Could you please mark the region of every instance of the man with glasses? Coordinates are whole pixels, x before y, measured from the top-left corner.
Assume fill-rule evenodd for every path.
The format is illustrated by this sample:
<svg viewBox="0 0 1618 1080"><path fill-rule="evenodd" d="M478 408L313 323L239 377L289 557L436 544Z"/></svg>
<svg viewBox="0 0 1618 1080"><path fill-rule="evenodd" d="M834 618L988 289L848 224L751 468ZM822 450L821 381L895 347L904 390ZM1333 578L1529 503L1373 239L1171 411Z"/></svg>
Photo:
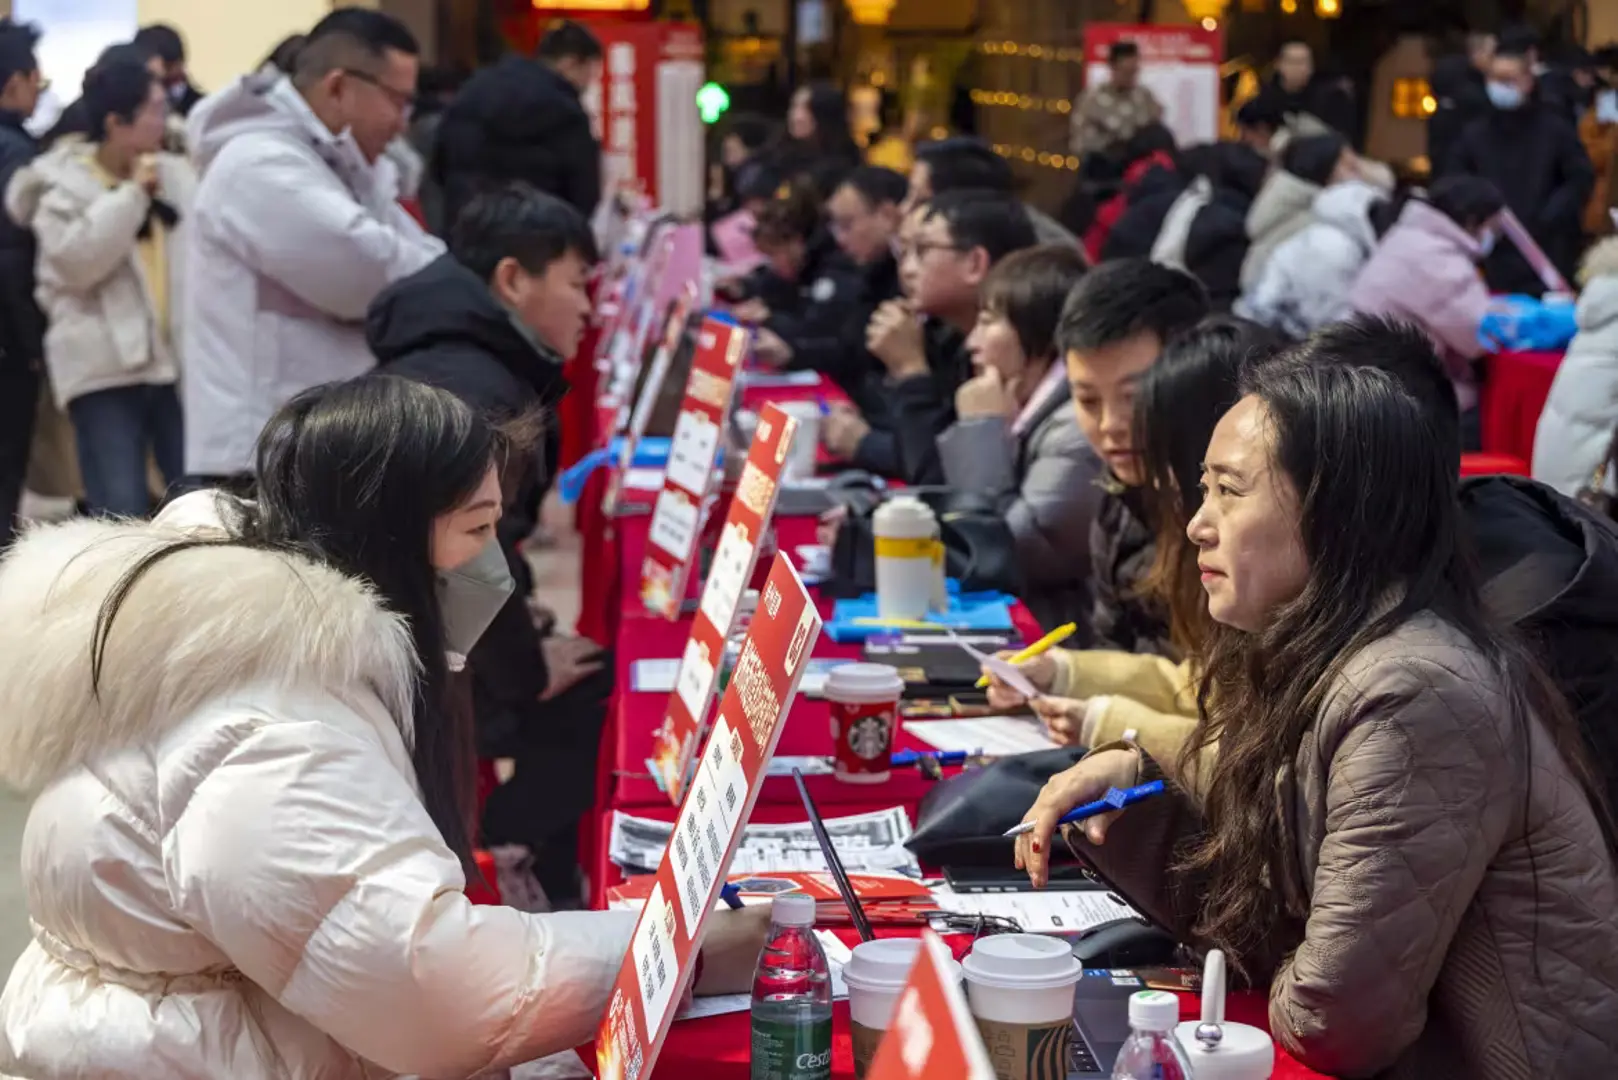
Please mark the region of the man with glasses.
<svg viewBox="0 0 1618 1080"><path fill-rule="evenodd" d="M339 8L315 25L289 76L249 76L198 104L189 121L188 140L203 176L192 216L186 286L183 395L186 418L186 470L193 485L237 482L250 471L254 440L266 420L282 403L311 386L358 375L375 366L362 329L367 308L384 287L419 270L444 252L443 243L425 233L398 204L398 176L383 152L408 127L419 65L417 43L402 23L387 14L358 8Z"/></svg>
<svg viewBox="0 0 1618 1080"><path fill-rule="evenodd" d="M26 473L39 389L44 323L34 298L36 249L33 234L0 212L0 549L10 543ZM16 173L36 156L37 144L24 126L35 111L43 85L34 50L39 35L32 27L0 17L0 195Z"/></svg>

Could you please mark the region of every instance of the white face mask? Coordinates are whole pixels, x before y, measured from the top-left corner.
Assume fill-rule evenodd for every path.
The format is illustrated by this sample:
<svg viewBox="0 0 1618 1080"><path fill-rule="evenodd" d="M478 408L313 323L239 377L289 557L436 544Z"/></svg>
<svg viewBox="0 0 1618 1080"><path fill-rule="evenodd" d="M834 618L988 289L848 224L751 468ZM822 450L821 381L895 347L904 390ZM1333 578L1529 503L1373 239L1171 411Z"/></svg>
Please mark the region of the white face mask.
<svg viewBox="0 0 1618 1080"><path fill-rule="evenodd" d="M1607 89L1599 92L1596 97L1595 108L1597 121L1601 123L1618 123L1618 90Z"/></svg>
<svg viewBox="0 0 1618 1080"><path fill-rule="evenodd" d="M1496 107L1503 110L1515 110L1522 106L1524 99L1524 95L1521 89L1513 84L1490 81L1487 85L1487 94L1492 104Z"/></svg>

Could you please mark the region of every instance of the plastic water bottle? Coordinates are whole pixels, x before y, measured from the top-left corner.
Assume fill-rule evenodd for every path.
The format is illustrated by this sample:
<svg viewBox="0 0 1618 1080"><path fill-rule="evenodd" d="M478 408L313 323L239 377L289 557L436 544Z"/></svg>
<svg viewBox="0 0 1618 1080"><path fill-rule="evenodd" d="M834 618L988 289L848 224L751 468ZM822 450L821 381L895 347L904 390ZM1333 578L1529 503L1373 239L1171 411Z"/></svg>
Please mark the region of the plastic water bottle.
<svg viewBox="0 0 1618 1080"><path fill-rule="evenodd" d="M771 930L757 965L751 998L751 1080L826 1080L830 1077L832 1013L832 990L828 960L813 930L816 904L813 898L801 893L779 895L773 902Z"/></svg>
<svg viewBox="0 0 1618 1080"><path fill-rule="evenodd" d="M1116 1061L1111 1075L1113 1080L1190 1080L1192 1072L1184 1050L1172 1032L1179 1021L1179 1000L1173 993L1148 990L1134 993L1129 1000L1128 1010L1131 1032Z"/></svg>

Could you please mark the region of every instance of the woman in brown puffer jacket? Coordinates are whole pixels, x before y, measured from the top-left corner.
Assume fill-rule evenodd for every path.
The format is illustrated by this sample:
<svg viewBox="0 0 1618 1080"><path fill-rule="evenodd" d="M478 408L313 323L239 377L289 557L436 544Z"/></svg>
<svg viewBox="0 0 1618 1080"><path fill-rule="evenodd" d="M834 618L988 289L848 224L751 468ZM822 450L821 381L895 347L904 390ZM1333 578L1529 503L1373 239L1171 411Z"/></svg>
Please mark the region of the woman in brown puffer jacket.
<svg viewBox="0 0 1618 1080"><path fill-rule="evenodd" d="M1101 749L1049 783L1029 815L1037 829L1019 841L1018 859L1038 885L1046 880L1051 839L1061 814L1107 789L1167 774L1172 794L1087 825L1082 850L1136 903L1194 944L1221 947L1250 978L1270 980L1270 1026L1279 1045L1307 1066L1335 1076L1427 1080L1558 1080L1610 1075L1618 1058L1618 887L1611 820L1601 805L1566 706L1516 639L1487 620L1461 537L1451 457L1417 403L1386 373L1358 366L1372 356L1429 347L1415 330L1369 322L1359 339L1364 355L1321 356L1307 343L1244 375L1242 399L1218 424L1205 459L1206 500L1190 525L1216 630L1200 690L1198 730L1178 761L1157 762L1127 742ZM1212 767L1187 772L1182 766L1217 739Z"/></svg>

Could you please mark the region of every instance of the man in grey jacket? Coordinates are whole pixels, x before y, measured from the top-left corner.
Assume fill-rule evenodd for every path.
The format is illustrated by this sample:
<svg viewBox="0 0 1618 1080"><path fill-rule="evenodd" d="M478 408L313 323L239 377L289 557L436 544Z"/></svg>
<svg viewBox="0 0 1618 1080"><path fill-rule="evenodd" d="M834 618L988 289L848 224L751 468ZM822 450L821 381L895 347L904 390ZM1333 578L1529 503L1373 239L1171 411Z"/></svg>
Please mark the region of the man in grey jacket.
<svg viewBox="0 0 1618 1080"><path fill-rule="evenodd" d="M424 267L445 250L398 205L398 177L383 155L389 143L404 132L413 106L418 64L418 45L404 25L387 14L342 7L315 25L290 77L252 75L197 105L190 118L187 137L202 175L190 231L190 269L183 302L188 330L183 352L187 474L198 485L239 479L250 470L253 444L266 419L289 398L312 386L361 374L375 365L364 336L365 311L385 286Z"/></svg>

